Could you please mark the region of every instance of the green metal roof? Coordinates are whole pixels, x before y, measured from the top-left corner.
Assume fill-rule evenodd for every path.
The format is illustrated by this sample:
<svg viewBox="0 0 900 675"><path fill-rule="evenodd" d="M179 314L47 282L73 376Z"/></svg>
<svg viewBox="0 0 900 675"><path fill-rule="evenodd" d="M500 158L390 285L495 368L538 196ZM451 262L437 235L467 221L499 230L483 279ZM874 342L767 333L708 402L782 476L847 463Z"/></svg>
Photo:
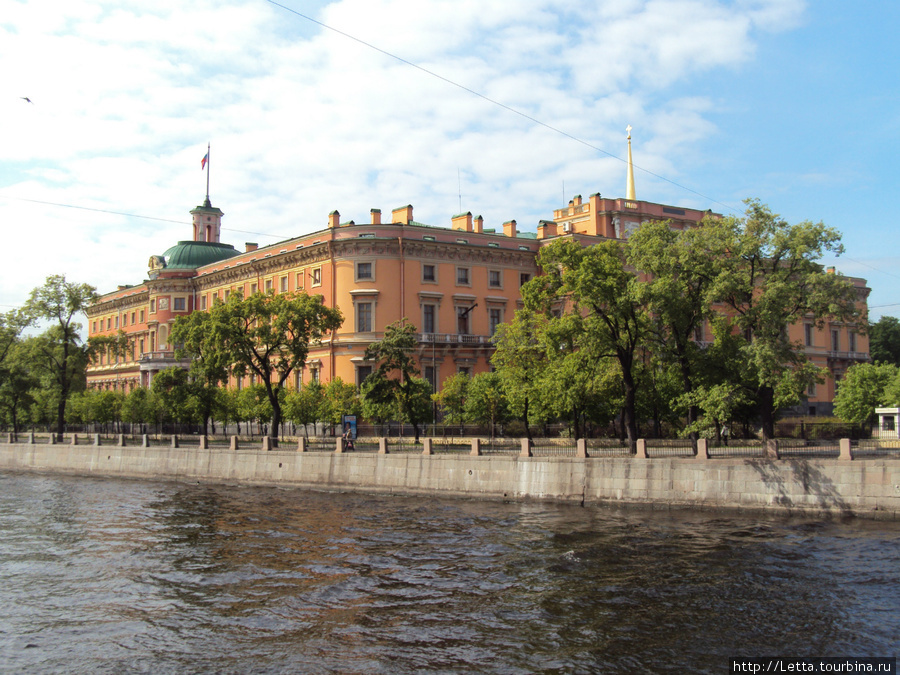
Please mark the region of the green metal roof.
<svg viewBox="0 0 900 675"><path fill-rule="evenodd" d="M186 241L181 241L163 253L166 263L165 270L178 269L194 269L231 258L240 254L232 245L212 242Z"/></svg>

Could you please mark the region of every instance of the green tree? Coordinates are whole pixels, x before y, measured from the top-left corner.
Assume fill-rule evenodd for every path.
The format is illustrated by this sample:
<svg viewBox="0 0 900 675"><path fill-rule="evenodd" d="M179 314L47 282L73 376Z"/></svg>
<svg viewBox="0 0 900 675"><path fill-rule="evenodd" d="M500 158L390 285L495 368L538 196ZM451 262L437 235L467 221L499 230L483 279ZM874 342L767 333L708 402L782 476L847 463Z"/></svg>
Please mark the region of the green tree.
<svg viewBox="0 0 900 675"><path fill-rule="evenodd" d="M546 347L543 337L548 321L546 316L525 310L518 310L512 322L499 325L492 339L496 348L491 360L503 384L509 411L523 421L528 439L533 441L529 423L532 417L542 419L546 418L545 407L539 404L542 398L540 386L543 375L549 363Z"/></svg>
<svg viewBox="0 0 900 675"><path fill-rule="evenodd" d="M673 397L668 401L658 401L658 408L667 403L671 407L681 394L693 390L701 360L705 354L696 336L713 313L713 299L711 291L715 277L717 260L710 260L708 240L711 230L705 227L674 230L668 221L651 221L641 225L627 242L626 259L641 275L641 282L636 289L649 311L649 320L647 326L648 347L660 365L673 364L678 368L681 381L681 391L675 391L667 387ZM699 411L694 404L686 408L687 424L692 425Z"/></svg>
<svg viewBox="0 0 900 675"><path fill-rule="evenodd" d="M121 416L123 421L132 425L137 424L141 433L146 433L146 425L154 422L157 418L157 411L158 399L148 387L138 387L131 390L122 401Z"/></svg>
<svg viewBox="0 0 900 675"><path fill-rule="evenodd" d="M420 374L413 355L417 346L416 328L404 320L388 325L383 340L367 346L364 359L379 362L378 369L367 378L372 380L371 388L367 390L367 398L383 405L395 400L401 417L413 425L416 443L419 442L421 424L429 422L432 414L430 385L426 391L416 380Z"/></svg>
<svg viewBox="0 0 900 675"><path fill-rule="evenodd" d="M444 381L439 392L432 396L433 400L441 406L444 423L461 425L466 422L465 407L468 389L471 379L467 373L459 372Z"/></svg>
<svg viewBox="0 0 900 675"><path fill-rule="evenodd" d="M900 366L900 321L895 317L883 316L875 323L870 325L868 329L870 344L870 355L873 361L887 363Z"/></svg>
<svg viewBox="0 0 900 675"><path fill-rule="evenodd" d="M621 379L623 424L628 441L635 449L638 435L636 409L638 388L635 373L638 351L645 339L648 323L645 302L639 290L639 278L627 267L622 244L610 239L587 247L573 240L560 239L541 249L537 262L546 273L523 287L526 309L548 312L560 311L580 321L568 327L577 329L570 340L574 351L586 351L591 362L613 358L618 364Z"/></svg>
<svg viewBox="0 0 900 675"><path fill-rule="evenodd" d="M884 405L900 405L900 369L892 363L858 363L849 368L842 379L834 400L834 410L836 415L846 421L861 425L875 423L875 408Z"/></svg>
<svg viewBox="0 0 900 675"><path fill-rule="evenodd" d="M174 366L158 372L153 378L151 386L153 392L158 397L166 417L177 423L197 422L195 407L190 403L194 392L190 382L188 372L178 366Z"/></svg>
<svg viewBox="0 0 900 675"><path fill-rule="evenodd" d="M190 347L214 364L229 363L231 372L240 378L253 372L265 390L272 413L269 435L276 443L283 415L281 405L285 384L293 371L304 366L311 344L317 343L327 333L341 326L343 319L340 309L325 307L322 296L310 296L302 292L297 294L254 294L244 299L240 293L232 293L225 303L217 301L208 312L209 319L200 320L205 328Z"/></svg>
<svg viewBox="0 0 900 675"><path fill-rule="evenodd" d="M8 355L15 345L20 342L20 336L25 327L30 323L29 317L20 309L15 309L0 315L0 383L2 383L5 371L4 366Z"/></svg>
<svg viewBox="0 0 900 675"><path fill-rule="evenodd" d="M308 426L317 424L322 418L323 405L325 396L323 386L317 381L313 381L298 390L291 389L287 393L284 404L284 410L285 418L298 425L302 425L307 438L309 437Z"/></svg>
<svg viewBox="0 0 900 675"><path fill-rule="evenodd" d="M187 356L191 358L190 373L191 394L190 402L202 427L202 433L206 435L210 419L214 416L223 403L219 386L228 379L229 354L211 343L207 338L213 319L212 315L206 312L194 312L186 316L177 317L170 334L170 341L177 346L176 355L180 358Z"/></svg>
<svg viewBox="0 0 900 675"><path fill-rule="evenodd" d="M465 407L468 420L478 424L489 424L491 429L491 437L493 440L495 424L504 422L508 417L508 407L502 380L498 373L486 372L475 375L469 383Z"/></svg>
<svg viewBox="0 0 900 675"><path fill-rule="evenodd" d="M351 383L346 383L339 377L334 377L324 388L323 406L321 415L323 419L332 425L340 426L344 415L360 415L361 406L356 386Z"/></svg>
<svg viewBox="0 0 900 675"><path fill-rule="evenodd" d="M82 326L74 320L97 298L95 287L85 284L68 283L63 275L51 275L41 287L33 289L23 309L23 314L33 321L50 323L49 328L32 343L34 348L32 354L36 368L43 372L46 386L54 387L57 395L56 408L56 433L60 441L64 430L66 405L70 394L79 388L83 388L88 357L88 348L82 343L79 333Z"/></svg>
<svg viewBox="0 0 900 675"><path fill-rule="evenodd" d="M715 260L717 273L711 291L715 300L723 305L733 331L744 338L739 358L750 366L753 377L746 380L757 406L764 438L773 438L776 409L798 402L810 384L821 379L822 374L810 364L801 345L791 342L786 327L802 321L811 321L820 328L828 318L851 323L862 320L857 291L847 279L839 275L826 273L819 262L826 251L838 255L842 252L839 232L820 223L803 222L792 226L756 200L747 200L746 216L705 220L703 227L707 229L706 244L710 259Z"/></svg>
<svg viewBox="0 0 900 675"><path fill-rule="evenodd" d="M12 426L14 439L17 439L21 423L28 419L28 411L35 401L33 392L39 385L39 380L33 373L27 360L25 351L20 343L16 342L9 345L0 369L2 376L0 380L0 407L4 420Z"/></svg>
<svg viewBox="0 0 900 675"><path fill-rule="evenodd" d="M362 414L364 418L378 424L383 430L385 424L391 420L399 418L400 414L397 408L397 402L393 399L385 401L377 400L371 393L372 389L378 385L376 379L371 378L367 378L360 386L360 397Z"/></svg>
<svg viewBox="0 0 900 675"><path fill-rule="evenodd" d="M237 414L239 419L247 422L252 436L252 422L256 419L258 428L261 421L272 419L272 406L268 394L267 388L261 384L254 384L243 387L237 394Z"/></svg>

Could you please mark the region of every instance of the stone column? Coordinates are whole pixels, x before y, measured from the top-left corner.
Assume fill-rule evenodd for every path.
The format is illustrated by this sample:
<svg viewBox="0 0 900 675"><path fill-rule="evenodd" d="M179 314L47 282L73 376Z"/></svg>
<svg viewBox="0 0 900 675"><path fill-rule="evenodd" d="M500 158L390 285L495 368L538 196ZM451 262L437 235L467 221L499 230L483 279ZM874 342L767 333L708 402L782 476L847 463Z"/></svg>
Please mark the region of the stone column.
<svg viewBox="0 0 900 675"><path fill-rule="evenodd" d="M117 443L117 447L124 447L125 445L125 435L123 434L119 434L118 436Z"/></svg>
<svg viewBox="0 0 900 675"><path fill-rule="evenodd" d="M298 440L297 452L302 452L300 453L306 452L306 437L300 436Z"/></svg>
<svg viewBox="0 0 900 675"><path fill-rule="evenodd" d="M94 434L94 443L92 443L96 446L100 446L101 444L101 438L100 434Z"/></svg>
<svg viewBox="0 0 900 675"><path fill-rule="evenodd" d="M174 448L179 448L179 442L178 438L176 434L173 434L171 438L171 447Z"/></svg>
<svg viewBox="0 0 900 675"><path fill-rule="evenodd" d="M342 454L344 451L343 442L343 438L338 436L336 440L335 453Z"/></svg>
<svg viewBox="0 0 900 675"><path fill-rule="evenodd" d="M646 445L646 439L638 439L637 442L636 457L642 459L649 459L647 452Z"/></svg>
<svg viewBox="0 0 900 675"><path fill-rule="evenodd" d="M778 445L776 440L769 440L765 442L765 457L768 459L779 459Z"/></svg>
<svg viewBox="0 0 900 675"><path fill-rule="evenodd" d="M521 439L520 452L520 457L532 457L532 445L528 438Z"/></svg>
<svg viewBox="0 0 900 675"><path fill-rule="evenodd" d="M697 441L697 453L695 458L699 460L705 459L709 459L708 444L708 439L704 438L699 438Z"/></svg>
<svg viewBox="0 0 900 675"><path fill-rule="evenodd" d="M234 435L230 437L230 445L229 449L232 451L237 451L239 447L238 438L238 437Z"/></svg>
<svg viewBox="0 0 900 675"><path fill-rule="evenodd" d="M388 454L387 438L381 438L378 439L379 448L378 453L381 454ZM425 447L430 449L430 439L426 438L425 441Z"/></svg>
<svg viewBox="0 0 900 675"><path fill-rule="evenodd" d="M150 446L149 440L149 436L147 434L143 434L142 437L141 447L146 448Z"/></svg>
<svg viewBox="0 0 900 675"><path fill-rule="evenodd" d="M209 448L208 441L208 436L202 434L199 438L199 449L204 450L208 449Z"/></svg>
<svg viewBox="0 0 900 675"><path fill-rule="evenodd" d="M433 453L432 443L430 438L426 438L425 441L422 455L432 455Z"/></svg>
<svg viewBox="0 0 900 675"><path fill-rule="evenodd" d="M586 439L582 438L576 441L576 457L581 458L588 458Z"/></svg>
<svg viewBox="0 0 900 675"><path fill-rule="evenodd" d="M839 459L843 461L852 461L853 459L851 451L851 439L840 439L839 443L840 451Z"/></svg>
<svg viewBox="0 0 900 675"><path fill-rule="evenodd" d="M474 456L481 456L481 438L473 438L471 442L471 450L470 454Z"/></svg>

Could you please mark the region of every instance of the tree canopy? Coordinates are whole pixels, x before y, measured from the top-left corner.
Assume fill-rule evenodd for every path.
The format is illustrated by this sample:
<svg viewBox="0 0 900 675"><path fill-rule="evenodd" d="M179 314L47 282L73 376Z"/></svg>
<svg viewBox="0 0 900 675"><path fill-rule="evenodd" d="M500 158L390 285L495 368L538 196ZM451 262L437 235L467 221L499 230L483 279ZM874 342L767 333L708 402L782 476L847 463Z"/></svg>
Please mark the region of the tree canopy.
<svg viewBox="0 0 900 675"><path fill-rule="evenodd" d="M269 435L277 441L283 415L281 405L285 384L292 373L305 365L311 345L321 340L327 333L340 327L344 319L339 309L326 307L321 296L310 296L303 292L292 294L257 293L245 298L239 293L232 293L226 301L216 301L207 313L196 312L178 319L172 333L173 342L183 341L183 349L202 362L199 371L210 381L218 377L223 367L239 378L253 373L265 389L272 411Z"/></svg>
<svg viewBox="0 0 900 675"><path fill-rule="evenodd" d="M432 412L430 384L419 376L419 370L415 361L414 355L417 344L416 328L404 319L389 325L382 340L368 346L365 353L365 360L378 362L377 369L367 379L366 397L375 403L385 405L394 402L402 419L413 425L416 444L420 440L420 425L430 421Z"/></svg>
<svg viewBox="0 0 900 675"><path fill-rule="evenodd" d="M33 322L46 322L49 326L32 344L32 355L35 366L43 376L45 384L52 389L56 397L56 434L61 438L64 430L66 405L70 394L76 388L83 388L89 354L80 337L81 324L74 320L97 298L96 289L90 285L67 282L64 275L50 275L44 285L33 290L22 311Z"/></svg>

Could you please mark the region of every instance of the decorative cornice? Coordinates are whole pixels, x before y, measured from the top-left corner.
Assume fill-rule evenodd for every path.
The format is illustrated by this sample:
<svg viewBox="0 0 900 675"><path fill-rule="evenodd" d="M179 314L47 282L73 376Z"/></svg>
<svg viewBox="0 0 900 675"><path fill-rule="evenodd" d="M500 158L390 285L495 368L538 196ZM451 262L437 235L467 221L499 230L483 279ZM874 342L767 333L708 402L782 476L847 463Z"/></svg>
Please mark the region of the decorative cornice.
<svg viewBox="0 0 900 675"><path fill-rule="evenodd" d="M328 243L324 242L319 244L270 255L244 262L240 262L227 267L199 275L192 280L196 289L200 292L242 281L246 281L278 272L293 272L298 268L325 262L330 259Z"/></svg>

